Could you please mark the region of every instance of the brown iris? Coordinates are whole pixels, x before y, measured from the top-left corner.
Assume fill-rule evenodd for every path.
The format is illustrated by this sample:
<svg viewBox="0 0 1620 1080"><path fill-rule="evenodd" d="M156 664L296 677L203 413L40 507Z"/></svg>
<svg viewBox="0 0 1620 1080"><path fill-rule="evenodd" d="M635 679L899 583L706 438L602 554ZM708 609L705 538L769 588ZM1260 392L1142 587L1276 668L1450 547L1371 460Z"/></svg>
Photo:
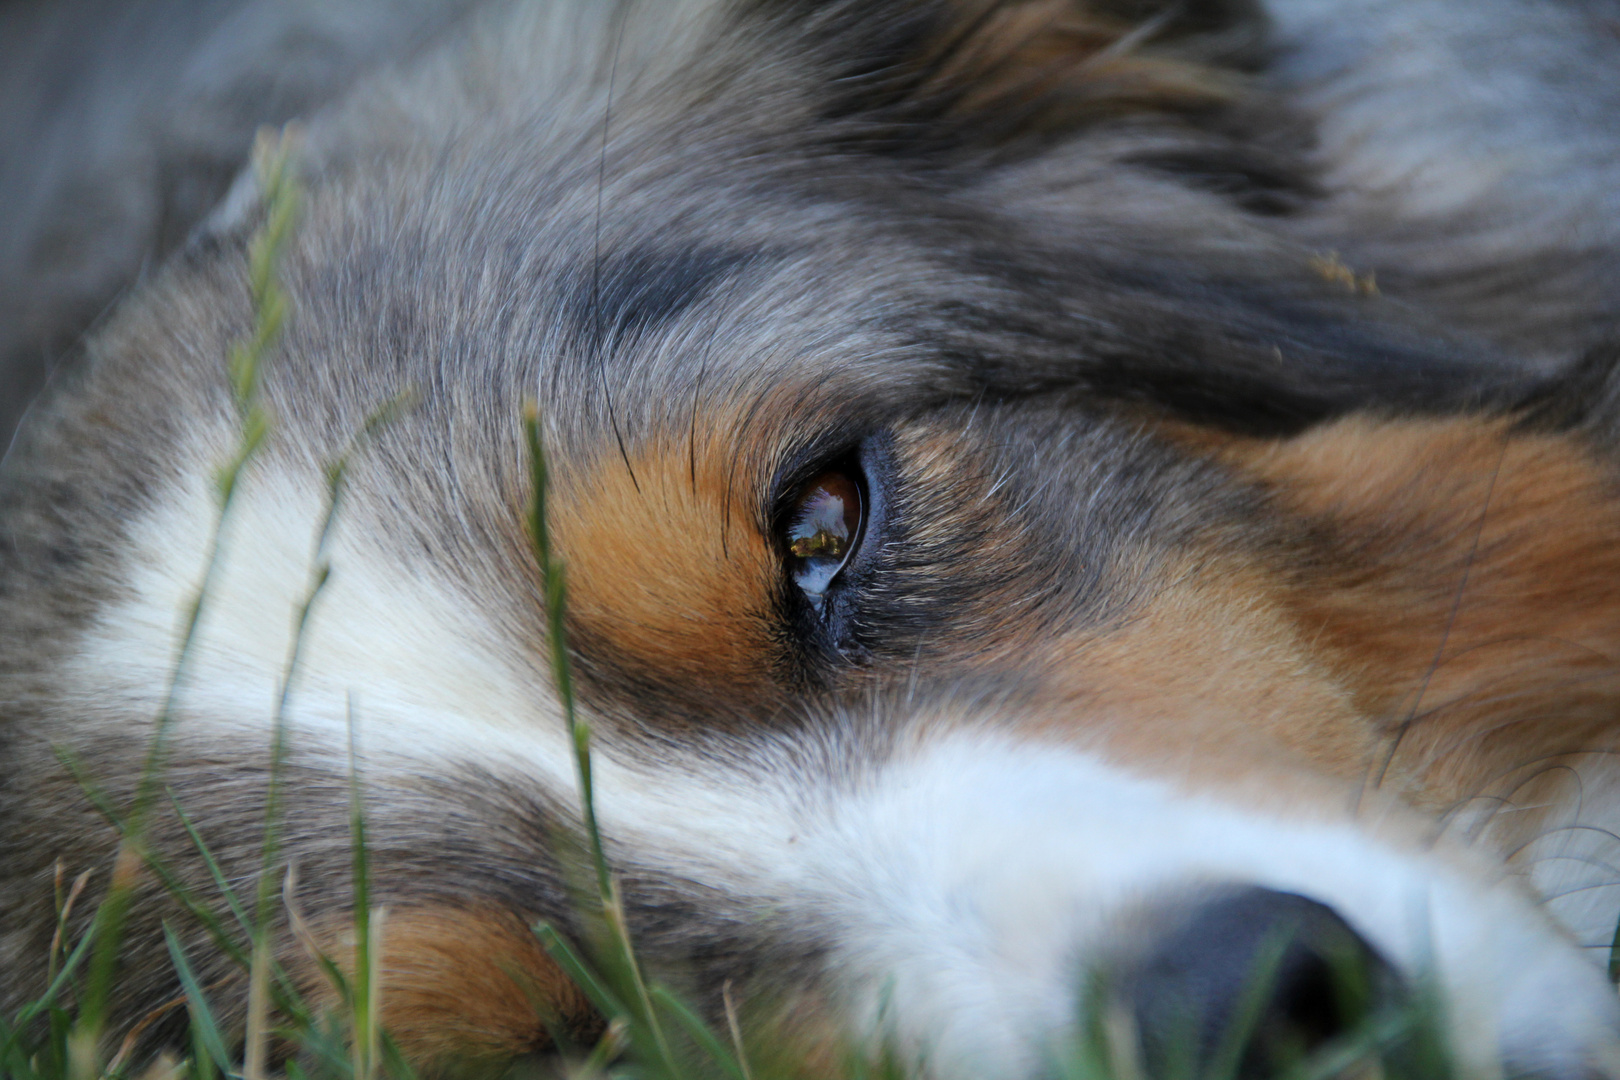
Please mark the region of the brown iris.
<svg viewBox="0 0 1620 1080"><path fill-rule="evenodd" d="M803 488L790 518L785 537L790 554L803 562L795 577L806 591L816 594L823 592L849 555L858 537L862 511L860 490L855 481L842 471L828 471L817 477Z"/></svg>

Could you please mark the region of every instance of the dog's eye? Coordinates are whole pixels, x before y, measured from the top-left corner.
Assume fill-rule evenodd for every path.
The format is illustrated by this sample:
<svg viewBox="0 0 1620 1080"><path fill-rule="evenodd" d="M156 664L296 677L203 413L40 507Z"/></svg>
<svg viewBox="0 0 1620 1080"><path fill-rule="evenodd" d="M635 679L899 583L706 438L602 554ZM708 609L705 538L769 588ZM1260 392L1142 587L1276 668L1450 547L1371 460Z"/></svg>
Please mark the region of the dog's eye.
<svg viewBox="0 0 1620 1080"><path fill-rule="evenodd" d="M822 596L859 544L863 511L860 487L856 480L845 472L835 470L822 473L800 490L788 516L784 539L788 554L790 575L818 609Z"/></svg>

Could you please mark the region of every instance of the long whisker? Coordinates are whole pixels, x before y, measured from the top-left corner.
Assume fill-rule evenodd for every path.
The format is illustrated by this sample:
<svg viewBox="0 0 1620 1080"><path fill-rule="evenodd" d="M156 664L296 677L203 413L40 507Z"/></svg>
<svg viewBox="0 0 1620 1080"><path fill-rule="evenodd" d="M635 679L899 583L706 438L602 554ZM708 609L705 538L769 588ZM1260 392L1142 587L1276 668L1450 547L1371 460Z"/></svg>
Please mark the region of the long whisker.
<svg viewBox="0 0 1620 1080"><path fill-rule="evenodd" d="M1564 647L1572 652L1583 653L1590 659L1611 665L1610 675L1620 673L1620 663L1611 654L1565 637L1551 634L1506 634L1480 641L1445 658L1441 666L1455 663L1483 650L1506 645L1518 645L1540 643L1548 643ZM1414 715L1416 720L1448 706L1442 705ZM1452 702L1465 700L1469 695L1463 695Z"/></svg>
<svg viewBox="0 0 1620 1080"><path fill-rule="evenodd" d="M1550 903L1586 892L1607 888L1620 887L1620 877L1574 887L1545 895L1542 898L1543 903ZM1610 947L1611 942L1605 942L1601 947L1606 948Z"/></svg>
<svg viewBox="0 0 1620 1080"><path fill-rule="evenodd" d="M1420 685L1411 711L1395 733L1373 784L1374 789L1382 786L1402 741L1417 717L1425 694L1433 677L1440 665L1456 623L1472 570L1475 564L1486 520L1509 445L1509 439L1504 435L1500 453L1492 473L1463 572L1455 593L1444 632Z"/></svg>
<svg viewBox="0 0 1620 1080"><path fill-rule="evenodd" d="M1548 765L1537 770L1517 783L1507 791L1505 798L1509 805L1514 805L1516 809L1522 809L1511 802L1519 792L1531 784L1556 773L1564 773L1573 778L1577 787L1576 816L1579 817L1584 806L1584 782L1579 771L1569 764L1560 762ZM1475 839L1483 825L1471 832L1470 840ZM1533 808L1527 805L1521 808L1527 810Z"/></svg>
<svg viewBox="0 0 1620 1080"><path fill-rule="evenodd" d="M1478 718L1471 727L1430 748L1425 760L1425 765L1432 765L1469 746L1516 726L1538 723L1553 723L1570 719L1567 712L1537 710L1532 712ZM1600 677L1564 680L1560 685L1571 686L1609 681L1620 676L1610 673ZM1536 696L1529 691L1504 694L1486 701L1493 703L1505 703ZM1545 755L1549 757L1561 757L1598 752L1590 749L1577 748Z"/></svg>
<svg viewBox="0 0 1620 1080"><path fill-rule="evenodd" d="M1496 815L1542 809L1551 804L1515 804L1513 797L1526 786L1554 771L1576 771L1564 759L1584 757L1620 757L1620 752L1610 748L1578 747L1570 750L1546 753L1498 771L1485 779L1473 792L1454 801L1435 819L1440 828L1431 839L1431 843L1437 843L1454 821L1472 804L1484 802L1495 805L1489 817L1475 825L1474 831L1483 830ZM1527 768L1535 770L1520 779L1503 794L1489 794L1486 789Z"/></svg>
<svg viewBox="0 0 1620 1080"><path fill-rule="evenodd" d="M705 337L699 368L693 387L691 414L689 436L689 470L692 496L696 497L696 434L701 392L714 342L718 336L723 306L717 302L714 306L714 313L708 333ZM724 532L721 538L724 544Z"/></svg>
<svg viewBox="0 0 1620 1080"><path fill-rule="evenodd" d="M602 321L601 294L601 228L606 161L617 69L628 11L626 6L621 6L616 16L617 26L604 112L598 174L598 183L593 230L592 303L594 338L599 378L607 408L610 422L621 456L638 494L640 489L617 418L606 373L607 342Z"/></svg>
<svg viewBox="0 0 1620 1080"><path fill-rule="evenodd" d="M1545 829L1506 853L1505 858L1511 860L1535 844L1548 837L1578 833L1596 833L1620 847L1620 835L1614 831L1600 826L1577 822ZM1570 859L1591 862L1601 862L1592 856L1572 855L1562 852L1538 857L1531 861L1538 862L1560 859ZM1620 867L1601 864L1614 871L1620 874Z"/></svg>

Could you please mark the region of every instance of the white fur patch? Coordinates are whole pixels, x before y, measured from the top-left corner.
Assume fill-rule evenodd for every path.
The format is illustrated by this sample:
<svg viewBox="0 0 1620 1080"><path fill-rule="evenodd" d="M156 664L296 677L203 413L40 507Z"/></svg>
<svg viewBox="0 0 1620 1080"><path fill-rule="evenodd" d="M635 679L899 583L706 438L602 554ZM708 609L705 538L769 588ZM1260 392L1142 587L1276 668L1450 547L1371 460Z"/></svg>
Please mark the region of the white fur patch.
<svg viewBox="0 0 1620 1080"><path fill-rule="evenodd" d="M366 539L343 527L341 514L326 552L333 569L307 630L289 715L296 737L346 747L347 704L352 696L380 753L415 757L417 739L436 746L459 730L471 755L498 754L507 743L565 753L565 742L546 680L529 682L496 658L504 653L476 612L442 582L403 571ZM179 693L178 723L252 731L267 730L289 664L296 614L311 589L317 531L326 499L314 480L256 471L250 474L222 532L219 566L198 627L187 678ZM155 716L191 601L203 579L217 508L206 473L199 473L137 532L129 601L109 608L87 640L78 686ZM571 781L571 769L546 779Z"/></svg>
<svg viewBox="0 0 1620 1080"><path fill-rule="evenodd" d="M1379 950L1410 972L1432 959L1446 987L1459 1050L1487 1070L1495 1030L1510 1058L1541 1066L1566 1065L1556 1057L1582 1046L1613 1054L1614 1001L1602 980L1507 884L1489 885L1434 858L1383 847L1352 826L1281 820L1234 808L1060 749L1011 743L991 736L957 736L925 748L888 769L860 796L840 801L807 852L806 881L820 881L849 931L845 964L866 974L867 1010L876 1010L880 989L889 984L902 1033L974 1076L998 1062L1020 1061L1033 1070L1042 1041L1073 1015L1075 964L1106 949L1122 915L1141 902L1200 882L1253 884L1308 896L1334 908Z"/></svg>
<svg viewBox="0 0 1620 1080"><path fill-rule="evenodd" d="M994 731L919 723L923 737L889 761L831 776L678 762L657 770L597 757L598 808L618 859L708 882L832 936L834 961L857 1026L886 1024L942 1076L1031 1076L1074 1013L1079 975L1136 905L1205 883L1253 884L1303 894L1330 905L1389 958L1410 971L1433 959L1449 993L1459 1049L1488 1074L1498 1043L1513 1065L1567 1071L1587 1061L1618 1062L1615 1000L1599 973L1512 886L1429 853L1394 849L1351 825L1280 819L1186 792L1065 748L1017 742ZM351 693L358 702L370 777L473 763L566 798L575 785L561 720L539 666L519 669L476 609L448 583L405 572L365 538L339 527L330 548L334 575L317 609L290 715L299 745L346 753L345 711ZM306 589L322 499L315 483L268 469L250 480L228 527L220 576L203 620L178 723L223 741L265 737L291 644L293 618ZM139 529L128 599L109 608L84 640L76 682L87 711L154 713L173 657L178 620L200 578L215 508L201 473Z"/></svg>

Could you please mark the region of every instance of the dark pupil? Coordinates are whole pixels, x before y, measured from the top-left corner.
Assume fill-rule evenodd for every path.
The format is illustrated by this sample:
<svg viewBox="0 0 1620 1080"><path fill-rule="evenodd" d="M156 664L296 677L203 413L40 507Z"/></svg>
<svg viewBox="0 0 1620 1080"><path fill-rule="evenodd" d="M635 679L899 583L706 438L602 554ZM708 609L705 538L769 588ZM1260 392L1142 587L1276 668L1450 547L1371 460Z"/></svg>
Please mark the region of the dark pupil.
<svg viewBox="0 0 1620 1080"><path fill-rule="evenodd" d="M856 486L845 474L828 472L807 487L787 532L789 551L796 557L807 559L815 558L841 560L847 555L859 525L860 515L860 497Z"/></svg>

